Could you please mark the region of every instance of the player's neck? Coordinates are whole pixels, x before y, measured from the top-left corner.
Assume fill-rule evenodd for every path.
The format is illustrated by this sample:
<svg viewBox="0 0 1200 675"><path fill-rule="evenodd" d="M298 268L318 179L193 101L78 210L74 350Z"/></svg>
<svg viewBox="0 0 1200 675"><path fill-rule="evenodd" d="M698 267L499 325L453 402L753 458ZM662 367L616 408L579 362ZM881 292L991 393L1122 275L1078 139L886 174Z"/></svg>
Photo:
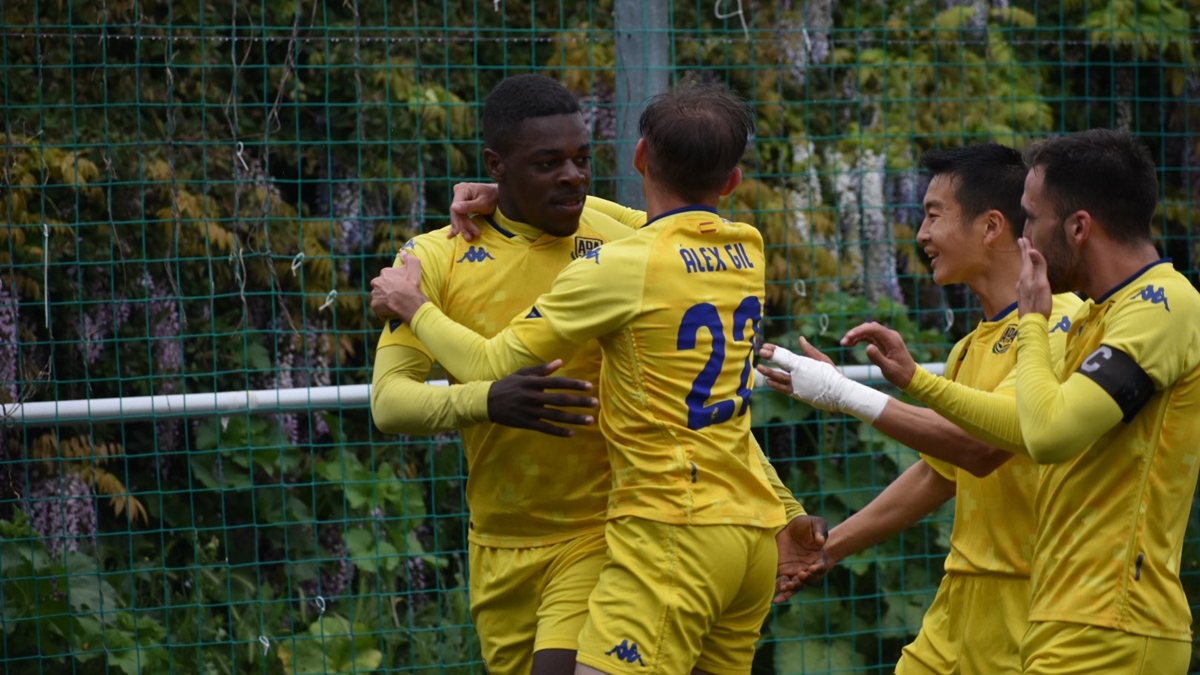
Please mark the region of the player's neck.
<svg viewBox="0 0 1200 675"><path fill-rule="evenodd" d="M643 178L643 184L646 207L647 221L651 221L662 214L689 207L706 207L716 209L718 200L715 195L711 201L697 201L685 199L660 188L649 178Z"/></svg>
<svg viewBox="0 0 1200 675"><path fill-rule="evenodd" d="M1151 242L1129 245L1123 245L1109 241L1091 252L1090 258L1083 261L1083 277L1078 289L1089 298L1096 299L1106 296L1119 286L1127 282L1136 274L1151 264L1162 258Z"/></svg>
<svg viewBox="0 0 1200 675"><path fill-rule="evenodd" d="M1006 255L1001 258L990 261L982 274L966 283L979 298L984 315L989 321L1017 300L1016 288L1020 273L1021 262L1019 256Z"/></svg>

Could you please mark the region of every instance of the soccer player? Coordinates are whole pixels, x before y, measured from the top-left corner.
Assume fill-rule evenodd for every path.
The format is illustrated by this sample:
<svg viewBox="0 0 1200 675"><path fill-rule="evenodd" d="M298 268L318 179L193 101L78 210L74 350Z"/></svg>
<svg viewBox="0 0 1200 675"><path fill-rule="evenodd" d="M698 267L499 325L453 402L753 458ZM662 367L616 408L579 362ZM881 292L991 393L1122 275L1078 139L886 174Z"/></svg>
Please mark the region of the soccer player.
<svg viewBox="0 0 1200 675"><path fill-rule="evenodd" d="M1032 149L1022 204L1027 216L1024 266L1018 288L1020 319L1016 401L1021 434L1028 451L1043 467L1036 505L1040 520L1035 548L1031 627L1021 647L1027 674L1096 673L1185 673L1191 658L1191 613L1179 577L1182 550L1200 459L1200 293L1154 248L1151 224L1159 192L1155 168L1147 150L1128 133L1094 130L1048 141ZM1047 347L1049 295L1067 290L1079 290L1090 299L1069 335L1063 367L1057 370Z"/></svg>
<svg viewBox="0 0 1200 675"><path fill-rule="evenodd" d="M449 370L462 380L495 377L520 367L570 355L589 340L598 339L604 354L599 387L601 428L607 441L614 476L605 531L610 553L588 605L589 616L580 635L576 672L638 673L702 671L720 675L749 673L755 645L773 593L777 555L774 531L785 523L784 509L768 482L749 435L751 344L761 316L765 266L761 236L751 226L723 221L714 211L718 199L734 190L742 175L737 167L754 122L748 108L726 90L692 85L655 98L643 112L635 165L643 175L649 221L634 236L605 244L567 266L548 292L520 313L507 328L488 341L447 319L418 290L421 266L409 258L399 270L385 270L402 301L400 315ZM819 568L823 538L813 533L807 563Z"/></svg>
<svg viewBox="0 0 1200 675"><path fill-rule="evenodd" d="M1190 611L1179 577L1182 546L1200 461L1200 295L1153 247L1151 222L1159 195L1155 169L1146 149L1126 132L1094 130L1049 140L1026 154L1029 170L1022 199L1026 222L1023 269L1018 286L1019 333L1015 400L941 383L918 368L907 391L951 420L1004 449L1029 455L1042 466L1034 506L1039 519L1033 549L1030 627L1020 646L1026 675L1085 673L1184 673L1191 655ZM1074 318L1061 363L1055 364L1048 348L1050 293L1067 290L1083 292L1089 299ZM872 330L859 336L873 343L872 358L893 382L911 360L898 336Z"/></svg>
<svg viewBox="0 0 1200 675"><path fill-rule="evenodd" d="M514 374L495 382L474 382L437 388L423 383L434 360L429 350L398 320L385 328L376 357L372 403L376 424L385 432L426 434L460 427L468 462L469 550L471 609L488 668L494 674L562 673L574 669L576 644L587 610L587 602L607 553L603 533L611 478L604 440L595 425L576 428L570 441L503 426L508 425L561 435L569 430L542 421L583 424L588 416L545 406L588 404L590 397L546 392L550 389L574 389L600 378L600 349L594 340L583 345L555 379ZM566 264L604 242L633 235L633 230L581 206L591 179L589 135L574 99L558 82L541 76L518 76L498 84L484 104L483 123L487 168L499 187L500 211L478 219L483 231L474 243L447 239L445 230L421 235L404 247L424 264L423 292L447 315L489 336L499 331L517 311L530 305ZM791 500L789 511L804 512L758 452L777 492ZM382 316L392 315L385 294L375 294L372 307Z"/></svg>
<svg viewBox="0 0 1200 675"><path fill-rule="evenodd" d="M785 369L780 371L758 366L772 388L824 409L849 412L923 454L923 459L909 468L868 505L831 531L826 548L833 562L863 550L911 526L957 494L951 549L944 566L946 573L916 639L904 649L895 671L901 675L913 673L980 675L1021 674L1020 641L1028 627L1032 536L1038 523L1033 503L1039 469L1030 457L1010 455L976 439L930 409L912 406L843 377L826 357L807 343L800 343L808 358L768 344L759 353ZM986 318L952 349L946 363L946 379L982 391L1006 391L1012 396L1018 319L1016 282L1022 270L1018 242L1025 221L1020 201L1027 172L1019 152L991 143L925 153L920 164L933 175L924 199L925 217L916 238L930 258L934 281L940 285L965 283L977 294ZM1070 293L1054 296L1052 309L1056 322L1049 345L1059 358L1062 354L1070 318L1082 303Z"/></svg>

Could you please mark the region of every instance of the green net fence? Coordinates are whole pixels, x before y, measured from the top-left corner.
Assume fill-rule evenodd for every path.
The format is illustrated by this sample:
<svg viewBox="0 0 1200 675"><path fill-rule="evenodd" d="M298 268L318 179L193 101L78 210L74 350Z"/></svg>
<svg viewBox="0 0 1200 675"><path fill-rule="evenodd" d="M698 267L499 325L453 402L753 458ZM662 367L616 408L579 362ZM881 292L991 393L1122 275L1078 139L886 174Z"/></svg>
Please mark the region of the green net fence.
<svg viewBox="0 0 1200 675"><path fill-rule="evenodd" d="M835 337L868 317L898 327L922 361L936 362L981 316L967 289L936 287L914 238L926 181L914 167L922 150L990 139L1019 146L1049 134L1101 126L1131 129L1149 145L1161 170L1162 205L1155 223L1163 251L1196 282L1200 239L1193 226L1200 202L1200 6L1191 0L934 0L626 2L270 0L215 2L7 0L0 4L3 116L0 251L0 402L42 406L40 416L0 420L0 616L4 673L265 673L484 672L466 596L464 463L457 436L395 437L374 430L363 396L381 323L369 313L364 288L410 236L446 225L452 184L483 176L478 128L481 99L504 76L534 71L557 77L581 98L597 146L594 193L621 195L624 74L670 83L688 75L729 84L753 102L759 124L744 183L722 210L763 230L769 250L766 335L778 342L803 334L845 363L866 363L863 352L838 348ZM941 576L952 512L950 505L904 534L841 564L818 589L771 611L754 665L758 673L886 673L916 632ZM916 458L916 454L856 423L759 392L754 408L755 432L785 480L808 507L836 524L864 505ZM244 399L219 413L136 412L136 397L338 386L331 398L250 410ZM1194 604L1200 604L1200 520L1193 518L1183 553L1183 579ZM115 398L115 408L68 403Z"/></svg>

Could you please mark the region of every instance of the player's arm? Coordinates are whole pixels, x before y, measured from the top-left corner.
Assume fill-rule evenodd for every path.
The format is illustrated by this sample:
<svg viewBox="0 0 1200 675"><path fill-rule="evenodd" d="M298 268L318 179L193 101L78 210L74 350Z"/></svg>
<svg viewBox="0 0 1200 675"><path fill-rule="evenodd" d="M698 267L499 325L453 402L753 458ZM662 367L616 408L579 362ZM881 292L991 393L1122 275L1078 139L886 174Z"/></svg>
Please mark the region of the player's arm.
<svg viewBox="0 0 1200 675"><path fill-rule="evenodd" d="M598 212L604 214L628 227L636 229L645 225L647 221L647 215L645 211L633 209L599 197L589 195L586 200L585 206Z"/></svg>
<svg viewBox="0 0 1200 675"><path fill-rule="evenodd" d="M903 473L865 507L831 530L826 545L826 552L834 563L871 547L911 527L954 496L957 485L923 461L919 461Z"/></svg>
<svg viewBox="0 0 1200 675"><path fill-rule="evenodd" d="M556 359L568 360L583 343L617 329L632 318L640 303L643 268L635 267L627 273L614 273L621 263L613 264L611 255L606 258L611 263L602 266L599 257L581 258L564 269L548 292L493 338L485 339L448 318L420 293L421 265L406 263L405 267L395 270L380 284L387 287L385 293L396 297L401 317L409 322L414 333L444 367L460 380L494 379L526 366Z"/></svg>
<svg viewBox="0 0 1200 675"><path fill-rule="evenodd" d="M1019 330L1017 374L1017 407L1021 426L1030 454L1040 463L1064 462L1074 458L1119 423L1130 421L1160 387L1136 359L1137 349L1127 351L1119 345L1108 344L1109 338L1119 338L1119 330L1116 335L1106 334L1106 342L1084 361L1076 372L1060 383L1054 372L1049 346L1048 322L1042 314L1030 313L1022 317ZM1167 335L1160 335L1164 342L1170 341Z"/></svg>
<svg viewBox="0 0 1200 675"><path fill-rule="evenodd" d="M430 434L461 428L488 421L488 395L492 382L482 381L444 387L434 386L424 383L432 365L430 358L420 350L399 344L377 349L372 380L371 402L372 416L377 427L386 434Z"/></svg>
<svg viewBox="0 0 1200 675"><path fill-rule="evenodd" d="M1005 462L1011 455L973 436L932 410L910 405L843 376L828 358L801 338L801 347L807 356L798 355L773 345L765 345L759 353L783 369L778 371L759 366L759 371L765 375L769 386L778 391L823 409L850 413L898 441L929 456L952 463L978 476L986 476Z"/></svg>

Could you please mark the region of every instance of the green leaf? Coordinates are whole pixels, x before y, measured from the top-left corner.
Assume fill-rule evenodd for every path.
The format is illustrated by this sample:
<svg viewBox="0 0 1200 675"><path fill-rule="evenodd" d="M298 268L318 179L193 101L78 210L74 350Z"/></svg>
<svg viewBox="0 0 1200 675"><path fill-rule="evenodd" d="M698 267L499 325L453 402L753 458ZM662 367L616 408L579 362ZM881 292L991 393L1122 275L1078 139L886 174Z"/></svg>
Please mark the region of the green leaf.
<svg viewBox="0 0 1200 675"><path fill-rule="evenodd" d="M328 615L309 626L306 636L300 635L283 641L277 654L286 675L332 675L346 673L364 674L377 670L382 664L383 655L377 637L366 633L365 627L358 625L351 627L349 620L335 615Z"/></svg>

